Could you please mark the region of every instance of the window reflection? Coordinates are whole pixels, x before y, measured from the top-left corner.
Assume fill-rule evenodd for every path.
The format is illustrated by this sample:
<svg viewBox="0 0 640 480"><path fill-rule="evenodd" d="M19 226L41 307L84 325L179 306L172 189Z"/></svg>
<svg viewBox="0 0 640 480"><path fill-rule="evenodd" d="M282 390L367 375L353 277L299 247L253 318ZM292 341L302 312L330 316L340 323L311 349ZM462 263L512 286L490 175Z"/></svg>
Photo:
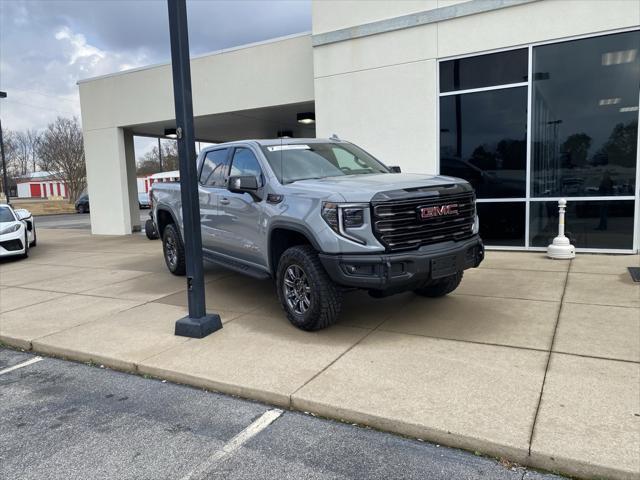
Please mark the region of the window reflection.
<svg viewBox="0 0 640 480"><path fill-rule="evenodd" d="M469 181L475 188L478 198L501 198L524 197L526 192L526 159L527 89L523 87L505 89L441 97L440 102L440 169L442 174L463 178Z"/></svg>
<svg viewBox="0 0 640 480"><path fill-rule="evenodd" d="M491 54L481 55L446 61L440 64L440 91L445 92L524 82L527 82L528 54L528 49L518 49Z"/></svg>
<svg viewBox="0 0 640 480"><path fill-rule="evenodd" d="M533 63L533 88L532 151L533 155L532 196L607 196L634 195L637 157L638 115L638 90L640 82L640 31L619 34L548 45L534 48Z"/></svg>
<svg viewBox="0 0 640 480"><path fill-rule="evenodd" d="M576 248L592 248L633 249L633 220L634 200L618 201L570 201L567 205L565 220L565 234ZM547 247L558 233L558 203L555 201L531 202L530 213L530 245L536 247Z"/></svg>

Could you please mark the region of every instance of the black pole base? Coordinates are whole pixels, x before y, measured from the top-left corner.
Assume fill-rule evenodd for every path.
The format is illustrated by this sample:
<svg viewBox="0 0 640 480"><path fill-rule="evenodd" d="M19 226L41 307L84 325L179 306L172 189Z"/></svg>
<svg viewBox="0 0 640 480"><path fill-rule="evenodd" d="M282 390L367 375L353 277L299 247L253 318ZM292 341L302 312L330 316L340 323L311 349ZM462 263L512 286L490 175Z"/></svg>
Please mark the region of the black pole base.
<svg viewBox="0 0 640 480"><path fill-rule="evenodd" d="M175 328L175 335L193 338L202 338L222 328L222 323L219 314L208 314L200 318L192 318L187 316L176 321Z"/></svg>

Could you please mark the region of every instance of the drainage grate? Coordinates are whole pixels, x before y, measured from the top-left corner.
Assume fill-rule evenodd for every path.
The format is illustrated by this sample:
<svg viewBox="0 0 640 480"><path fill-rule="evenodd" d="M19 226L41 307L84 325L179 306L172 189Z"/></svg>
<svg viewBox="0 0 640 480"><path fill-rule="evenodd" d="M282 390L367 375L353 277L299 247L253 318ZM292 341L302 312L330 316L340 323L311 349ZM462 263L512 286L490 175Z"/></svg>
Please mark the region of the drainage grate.
<svg viewBox="0 0 640 480"><path fill-rule="evenodd" d="M633 281L636 282L640 282L640 267L628 267L629 272Z"/></svg>

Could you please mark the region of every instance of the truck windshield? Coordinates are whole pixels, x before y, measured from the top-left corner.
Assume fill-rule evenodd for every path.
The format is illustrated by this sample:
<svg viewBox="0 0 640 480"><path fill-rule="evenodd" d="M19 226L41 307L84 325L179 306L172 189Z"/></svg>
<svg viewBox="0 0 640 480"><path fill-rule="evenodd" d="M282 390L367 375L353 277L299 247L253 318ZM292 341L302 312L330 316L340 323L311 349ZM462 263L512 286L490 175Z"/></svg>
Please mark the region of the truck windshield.
<svg viewBox="0 0 640 480"><path fill-rule="evenodd" d="M280 182L284 184L309 179L316 179L339 176L362 174L390 173L388 168L359 148L352 144L338 143L310 143L306 144L288 144L265 146L261 147L273 171Z"/></svg>

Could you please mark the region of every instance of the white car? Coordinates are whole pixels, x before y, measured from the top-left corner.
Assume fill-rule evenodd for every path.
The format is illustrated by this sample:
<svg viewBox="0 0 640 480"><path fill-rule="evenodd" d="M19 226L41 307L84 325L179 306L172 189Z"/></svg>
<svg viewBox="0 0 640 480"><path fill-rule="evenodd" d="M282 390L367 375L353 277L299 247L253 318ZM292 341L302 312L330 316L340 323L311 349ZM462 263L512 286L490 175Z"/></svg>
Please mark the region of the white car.
<svg viewBox="0 0 640 480"><path fill-rule="evenodd" d="M0 258L11 256L18 256L27 257L30 247L36 246L36 232L34 219L29 211L24 209L18 209L14 210L10 205L4 204L0 204Z"/></svg>

